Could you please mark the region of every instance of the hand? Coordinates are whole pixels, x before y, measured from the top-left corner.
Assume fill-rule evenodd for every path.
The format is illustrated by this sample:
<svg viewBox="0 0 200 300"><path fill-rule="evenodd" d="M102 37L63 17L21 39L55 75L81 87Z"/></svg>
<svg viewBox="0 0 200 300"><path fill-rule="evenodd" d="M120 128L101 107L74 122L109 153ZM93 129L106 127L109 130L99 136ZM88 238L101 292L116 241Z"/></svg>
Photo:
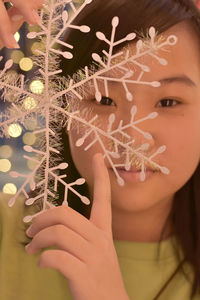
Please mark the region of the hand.
<svg viewBox="0 0 200 300"><path fill-rule="evenodd" d="M36 217L27 232L27 236L34 237L26 249L29 254L33 254L37 253L43 248L50 246L58 246L59 250L47 250L42 253L39 260L39 268L53 268L58 270L68 279L69 285L72 295L75 300L108 300L112 299L119 300L124 300L129 299L125 290L116 253L113 242L112 231L111 200L111 195L109 175L101 154L94 154L93 160L94 180L93 203L90 220L89 220L68 206L62 206L49 209Z"/></svg>
<svg viewBox="0 0 200 300"><path fill-rule="evenodd" d="M200 9L200 0L196 0L196 4L199 9Z"/></svg>
<svg viewBox="0 0 200 300"><path fill-rule="evenodd" d="M37 24L39 20L39 16L37 12L38 9L41 8L44 3L44 0L12 0L12 2L13 6L9 9L7 11L4 5L4 2L10 2L6 0L5 1L1 0L0 1L0 47L1 49L4 45L8 48L19 48L19 47L14 38L14 34L21 26L24 22L25 21L31 24Z"/></svg>

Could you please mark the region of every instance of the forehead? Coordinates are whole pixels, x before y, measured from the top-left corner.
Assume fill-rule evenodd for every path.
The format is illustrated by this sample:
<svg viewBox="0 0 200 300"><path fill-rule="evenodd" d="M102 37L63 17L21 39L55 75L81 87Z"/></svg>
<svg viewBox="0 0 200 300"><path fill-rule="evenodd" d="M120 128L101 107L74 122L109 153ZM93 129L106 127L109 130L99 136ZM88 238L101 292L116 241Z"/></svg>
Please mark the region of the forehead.
<svg viewBox="0 0 200 300"><path fill-rule="evenodd" d="M165 46L164 48L156 50L156 54L158 57L166 59L168 63L166 67L162 65L153 57L149 55L146 55L136 61L140 63L149 67L151 72L145 72L143 77L146 81L157 80L168 77L175 77L181 75L185 75L193 80L197 84L200 80L200 67L199 40L196 33L191 24L187 21L184 21L172 27L157 37L157 38L161 38L166 40L169 35L175 35L178 39L176 45L170 46ZM139 75L141 71L140 67L135 64L127 64L127 67L133 71L133 78L135 78ZM113 77L118 77L122 75L122 71L115 68L115 70L109 71L104 74L104 76ZM132 56L136 53L136 43L129 43L128 48Z"/></svg>

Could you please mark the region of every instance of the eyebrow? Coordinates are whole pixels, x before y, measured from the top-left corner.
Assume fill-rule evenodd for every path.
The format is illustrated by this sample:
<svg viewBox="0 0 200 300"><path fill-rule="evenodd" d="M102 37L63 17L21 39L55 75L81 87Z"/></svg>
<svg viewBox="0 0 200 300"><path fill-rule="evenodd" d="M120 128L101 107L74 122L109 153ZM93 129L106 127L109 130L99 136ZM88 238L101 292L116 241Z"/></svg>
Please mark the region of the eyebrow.
<svg viewBox="0 0 200 300"><path fill-rule="evenodd" d="M184 75L179 75L171 77L169 77L158 80L157 81L164 85L166 85L176 83L181 83L186 85L190 87L197 87L197 86L193 80L187 76L183 74ZM106 76L102 75L100 76L105 77L112 78L112 75L108 74ZM114 81L113 83L115 83Z"/></svg>
<svg viewBox="0 0 200 300"><path fill-rule="evenodd" d="M194 81L187 76L185 75L179 75L181 76L176 76L172 77L164 78L160 80L158 80L160 83L165 85L174 83L178 82L176 83L182 83L188 86L192 87L196 87L196 85Z"/></svg>

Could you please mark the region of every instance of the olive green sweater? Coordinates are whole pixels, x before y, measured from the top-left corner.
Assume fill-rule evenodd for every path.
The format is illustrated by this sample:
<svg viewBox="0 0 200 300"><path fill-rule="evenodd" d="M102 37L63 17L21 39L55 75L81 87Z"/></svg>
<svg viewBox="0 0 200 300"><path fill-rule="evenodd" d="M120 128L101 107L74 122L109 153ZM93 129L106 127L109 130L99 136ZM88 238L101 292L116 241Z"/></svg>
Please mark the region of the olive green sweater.
<svg viewBox="0 0 200 300"><path fill-rule="evenodd" d="M25 232L27 228L30 224L25 224L22 220L25 215L29 214L29 210L24 210L24 204L23 200L18 200L12 208L8 207L8 201L9 197L2 194L0 196L0 300L69 300L73 299L68 286L68 281L59 271L52 269L41 269L37 266L37 262L41 253L33 255L28 254L24 248L24 244L30 241ZM169 239L161 242L161 254L158 262L156 259L156 252L158 243L142 243L126 241L119 241L115 240L114 243L119 260L121 270L125 286L128 294L131 300L152 300L163 285L175 269L177 265L177 261L172 244L172 240L176 241L173 236ZM190 300L191 284L180 271L175 277L163 293L159 300ZM192 300L200 300L200 295L193 298ZM187 267L188 272L192 274L190 267ZM87 277L84 284L87 288Z"/></svg>

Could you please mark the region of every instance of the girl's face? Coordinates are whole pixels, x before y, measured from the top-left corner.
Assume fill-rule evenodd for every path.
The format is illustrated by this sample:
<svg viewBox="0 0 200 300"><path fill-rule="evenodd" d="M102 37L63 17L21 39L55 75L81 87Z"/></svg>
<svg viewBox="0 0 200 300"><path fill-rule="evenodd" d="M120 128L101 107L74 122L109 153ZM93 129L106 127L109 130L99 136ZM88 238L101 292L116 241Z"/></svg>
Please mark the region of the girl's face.
<svg viewBox="0 0 200 300"><path fill-rule="evenodd" d="M137 131L132 128L128 128L126 132L135 139L135 145L139 146L147 142L151 145L148 151L148 157L155 153L160 146L166 145L166 151L156 156L153 160L161 166L167 167L170 171L169 176L160 172L155 172L151 178L147 179L143 182L126 182L123 187L117 183L116 178L109 161L105 158L105 162L109 172L111 185L113 213L122 212L141 212L154 207L165 207L171 204L174 194L190 179L197 167L200 161L200 66L199 41L194 31L189 22L184 21L172 27L162 35L166 38L172 34L177 36L178 40L176 45L168 48L169 51L159 50L157 55L164 58L168 61L168 66L162 66L156 60L149 56L143 57L142 62L150 67L151 72L144 74L143 80L148 82L157 80L161 82L161 86L156 88L146 85L142 85L130 84L128 87L133 96L133 102L129 102L125 97L123 86L117 83L110 83L109 88L110 93L109 96L112 100L102 104L96 103L94 94L92 96L93 100L85 99L81 102L81 112L92 110L89 121L95 113L99 115L99 123L98 127L106 131L108 123L108 118L111 113L115 113L116 119L113 127L118 126L120 120L123 120L123 124L128 124L130 121L130 111L133 105L137 105L137 113L134 120L140 119L155 111L159 116L152 120L147 120L138 124L138 128L152 135L152 140L147 140ZM92 156L97 152L104 153L99 143L94 144L89 150L83 151L86 146L90 144L95 136L93 134L89 136L81 147L76 147L76 141L84 135L84 129L77 131L75 127L68 132L72 156L74 162L81 176L85 178L88 184L91 197L93 190L93 175L91 166L92 160ZM134 69L133 79L137 78L140 70L132 66ZM107 149L109 148L109 140L104 138L104 144ZM129 45L131 51L135 52L135 43ZM105 95L104 89L100 87L102 94ZM117 163L117 159L111 159Z"/></svg>

